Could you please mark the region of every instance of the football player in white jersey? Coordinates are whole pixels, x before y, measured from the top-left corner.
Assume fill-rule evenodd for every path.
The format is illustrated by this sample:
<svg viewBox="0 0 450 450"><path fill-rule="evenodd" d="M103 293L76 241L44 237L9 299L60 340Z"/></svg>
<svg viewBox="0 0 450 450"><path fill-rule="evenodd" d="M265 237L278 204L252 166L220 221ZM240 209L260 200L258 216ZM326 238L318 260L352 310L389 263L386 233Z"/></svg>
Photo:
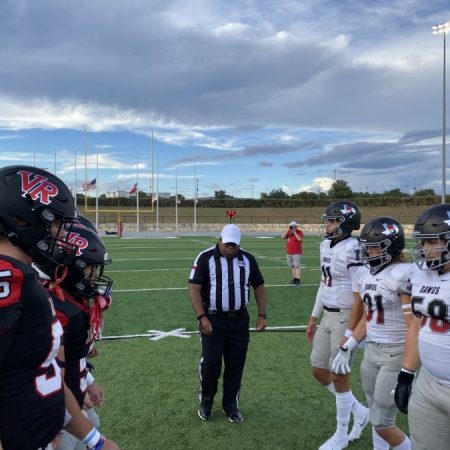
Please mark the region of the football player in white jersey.
<svg viewBox="0 0 450 450"><path fill-rule="evenodd" d="M391 447L396 450L409 450L411 446L410 440L395 424L395 418L398 411L391 393L395 387L398 373L402 366L406 333L412 317L409 275L411 265L406 263L402 251L405 246L404 230L399 222L389 217L379 217L369 220L361 231L360 240L361 259L366 267L359 268L355 274L354 281L359 291L360 302L365 305L365 314L355 328L351 337L343 344L332 365L332 372L345 374L350 372L349 355L365 337L367 342L361 367L361 381L370 410L370 420L372 424L373 446L374 450L387 450Z"/></svg>
<svg viewBox="0 0 450 450"><path fill-rule="evenodd" d="M354 203L347 201L336 201L327 207L323 216L326 236L320 247L320 260L322 276L314 308L308 323L306 337L313 345L310 359L314 377L335 396L336 406L337 429L333 436L321 446L319 450L339 450L347 447L349 442L358 439L368 422L368 409L361 405L351 392L349 374L331 374L331 365L339 350L338 346L351 336L351 331L358 322L363 312L363 307L352 313L352 307L355 302L351 278L360 265L358 241L351 236L352 230L359 230L361 218L360 210ZM353 426L349 435L348 429L351 413L355 416ZM322 316L321 323L317 325L319 316Z"/></svg>
<svg viewBox="0 0 450 450"><path fill-rule="evenodd" d="M395 401L401 411L408 414L409 427L413 449L418 450L432 449L437 450L448 449L450 440L450 288L450 204L441 204L427 209L419 216L414 227L413 236L419 243L411 250L416 264L411 271L410 276L412 287L412 308L414 316L406 338L405 353L395 392ZM415 383L413 383L420 359L421 368Z"/></svg>

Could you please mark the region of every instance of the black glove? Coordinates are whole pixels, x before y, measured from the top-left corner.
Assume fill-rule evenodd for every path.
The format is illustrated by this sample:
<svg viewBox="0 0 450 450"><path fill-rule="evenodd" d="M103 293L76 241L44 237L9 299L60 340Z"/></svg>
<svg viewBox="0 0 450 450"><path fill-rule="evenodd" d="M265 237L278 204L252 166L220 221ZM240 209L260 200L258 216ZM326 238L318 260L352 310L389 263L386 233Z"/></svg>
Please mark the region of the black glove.
<svg viewBox="0 0 450 450"><path fill-rule="evenodd" d="M408 404L414 378L415 374L404 370L402 368L398 376L398 377L394 395L395 401L397 407L402 413L407 414L408 412Z"/></svg>

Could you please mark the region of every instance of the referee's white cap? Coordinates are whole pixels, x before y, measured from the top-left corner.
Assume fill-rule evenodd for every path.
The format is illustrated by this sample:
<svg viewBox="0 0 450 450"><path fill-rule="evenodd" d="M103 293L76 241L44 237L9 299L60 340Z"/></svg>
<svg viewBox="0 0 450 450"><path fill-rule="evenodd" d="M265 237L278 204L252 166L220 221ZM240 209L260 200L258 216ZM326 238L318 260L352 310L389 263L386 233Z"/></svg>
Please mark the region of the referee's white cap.
<svg viewBox="0 0 450 450"><path fill-rule="evenodd" d="M241 235L240 228L234 224L228 224L222 229L221 236L222 242L223 244L232 243L239 245L240 243Z"/></svg>

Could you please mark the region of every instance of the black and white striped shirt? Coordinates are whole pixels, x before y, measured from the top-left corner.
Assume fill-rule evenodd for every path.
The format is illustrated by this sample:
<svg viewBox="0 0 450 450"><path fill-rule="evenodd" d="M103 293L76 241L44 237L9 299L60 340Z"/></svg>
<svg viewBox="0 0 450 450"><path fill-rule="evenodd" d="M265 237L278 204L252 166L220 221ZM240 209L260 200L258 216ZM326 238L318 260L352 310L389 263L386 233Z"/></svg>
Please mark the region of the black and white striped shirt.
<svg viewBox="0 0 450 450"><path fill-rule="evenodd" d="M253 255L243 249L239 249L237 255L233 258L228 259L220 254L218 244L200 253L194 261L190 274L189 283L202 285L201 293L203 305L211 310L221 311L231 311L244 309L248 303L250 287L256 288L265 283L257 263Z"/></svg>

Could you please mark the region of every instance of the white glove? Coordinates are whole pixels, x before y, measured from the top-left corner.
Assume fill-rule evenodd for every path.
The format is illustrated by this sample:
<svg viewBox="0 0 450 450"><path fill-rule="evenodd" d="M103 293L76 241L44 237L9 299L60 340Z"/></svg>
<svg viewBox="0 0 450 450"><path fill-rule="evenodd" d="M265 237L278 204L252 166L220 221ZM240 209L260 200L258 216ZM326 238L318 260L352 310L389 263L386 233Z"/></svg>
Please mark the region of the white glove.
<svg viewBox="0 0 450 450"><path fill-rule="evenodd" d="M343 346L339 346L340 350L333 361L331 369L333 373L341 375L346 374L351 372L350 363L351 352L358 346L358 341L351 336Z"/></svg>
<svg viewBox="0 0 450 450"><path fill-rule="evenodd" d="M351 352L345 345L340 347L340 350L333 361L331 369L332 373L343 375L351 372L351 370L349 362L351 354Z"/></svg>

